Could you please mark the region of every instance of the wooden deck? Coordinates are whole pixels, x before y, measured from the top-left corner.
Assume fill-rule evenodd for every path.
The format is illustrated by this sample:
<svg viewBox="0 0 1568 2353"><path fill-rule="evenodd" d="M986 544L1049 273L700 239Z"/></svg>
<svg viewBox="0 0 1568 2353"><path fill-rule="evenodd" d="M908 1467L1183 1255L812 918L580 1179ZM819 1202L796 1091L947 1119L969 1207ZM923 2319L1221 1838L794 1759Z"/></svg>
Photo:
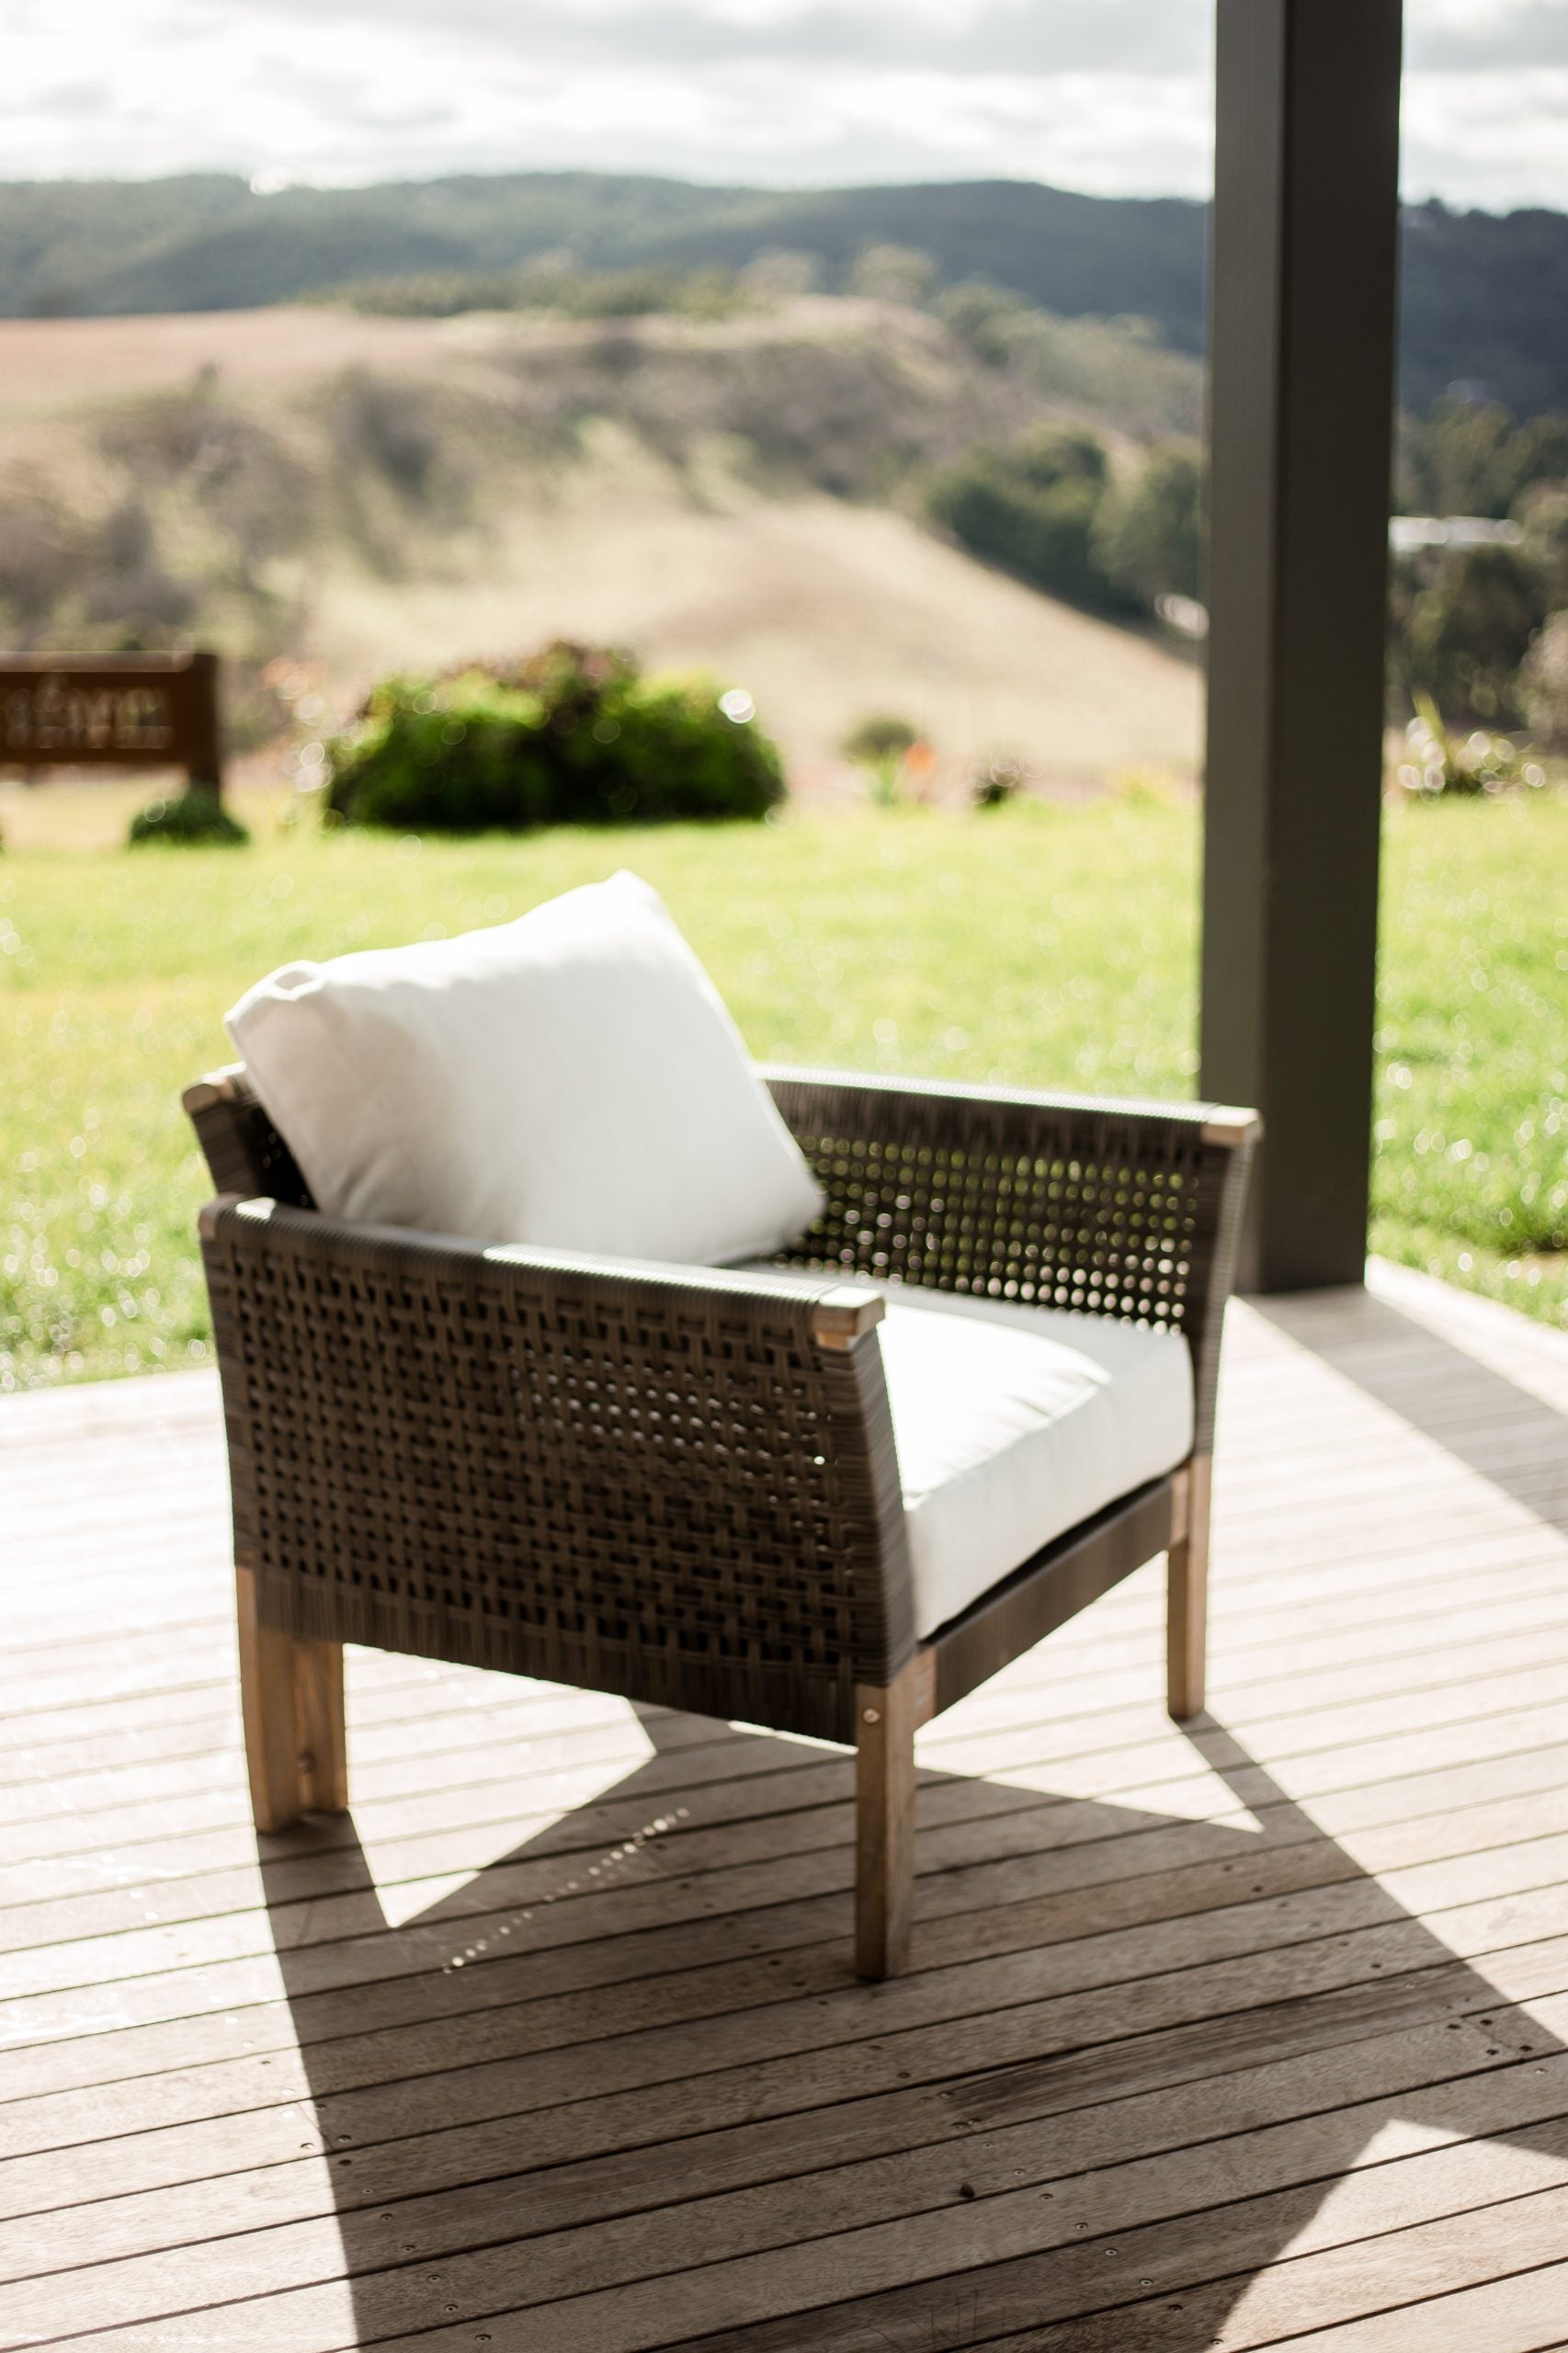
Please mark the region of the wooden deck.
<svg viewBox="0 0 1568 2353"><path fill-rule="evenodd" d="M700 2344L707 2353L1233 2353L1282 2341L1320 2353L1519 2353L1568 2341L1568 1340L1409 1276L1378 1275L1374 1290L1234 1313L1221 1437L1212 1715L1185 1735L1162 1715L1159 1579L1147 1571L932 1728L925 1740L915 1973L864 1989L848 1975L850 1773L841 1752L601 1699L365 1653L350 1660L353 1815L256 1845L243 1790L227 1590L223 1471L212 1378L201 1373L0 1401L0 1532L7 1644L0 1730L4 2143L0 2199L0 2344L310 2353L370 2344L437 2353L616 2353Z"/></svg>

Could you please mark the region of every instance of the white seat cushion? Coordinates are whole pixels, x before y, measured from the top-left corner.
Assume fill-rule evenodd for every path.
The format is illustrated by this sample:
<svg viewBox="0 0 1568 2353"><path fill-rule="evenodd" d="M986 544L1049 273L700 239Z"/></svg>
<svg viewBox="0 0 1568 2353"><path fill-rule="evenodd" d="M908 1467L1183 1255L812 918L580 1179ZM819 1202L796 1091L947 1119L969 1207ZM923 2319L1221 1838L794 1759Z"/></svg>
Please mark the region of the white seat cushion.
<svg viewBox="0 0 1568 2353"><path fill-rule="evenodd" d="M778 1247L818 1215L822 1194L709 978L653 890L625 872L566 893L509 924L447 939L283 967L246 993L226 1018L261 1102L291 1149L321 1210L351 1221L650 1260L713 1265Z"/></svg>
<svg viewBox="0 0 1568 2353"><path fill-rule="evenodd" d="M1043 1546L1142 1483L1175 1468L1190 1452L1194 1427L1191 1358L1186 1341L1171 1331L999 1302L889 1288L882 1350L909 1528L917 1631L924 1636L957 1615Z"/></svg>
<svg viewBox="0 0 1568 2353"><path fill-rule="evenodd" d="M1177 1333L1069 1313L890 1284L875 1284L888 1303L880 1334L909 1531L917 1631L924 1637L962 1611L1049 1542L1187 1458L1193 1442L1194 1407L1190 1351Z"/></svg>

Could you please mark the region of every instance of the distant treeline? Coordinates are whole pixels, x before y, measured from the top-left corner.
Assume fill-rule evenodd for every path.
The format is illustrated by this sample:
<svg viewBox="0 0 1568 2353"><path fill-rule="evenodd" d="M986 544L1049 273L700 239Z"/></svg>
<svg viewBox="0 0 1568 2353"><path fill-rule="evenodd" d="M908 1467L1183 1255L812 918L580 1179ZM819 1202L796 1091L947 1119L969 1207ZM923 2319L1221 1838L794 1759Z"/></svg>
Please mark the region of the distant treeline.
<svg viewBox="0 0 1568 2353"><path fill-rule="evenodd" d="M1528 730L1543 747L1568 751L1568 415L1544 415L1519 426L1498 405L1443 400L1424 417L1402 417L1398 466L1401 502L1419 512L1486 517L1513 526L1511 535L1430 547L1396 557L1391 570L1388 646L1389 717L1398 722L1424 711L1456 728ZM1179 437L1155 440L1117 467L1103 439L1086 426L1035 425L1007 439L979 443L927 479L928 516L968 551L1054 596L1113 618L1136 619L1203 594L1203 466L1199 446Z"/></svg>
<svg viewBox="0 0 1568 2353"><path fill-rule="evenodd" d="M1065 319L1138 317L1176 352L1201 348L1206 217L1203 206L1175 199L1100 199L1012 181L800 192L711 188L632 176L538 173L257 194L238 177L203 174L141 183L49 182L0 185L0 313L10 316L242 308L278 302L357 280L506 271L550 255L588 272L743 270L771 255L805 262L830 291L841 289L868 246L899 244L928 254L944 286L983 278ZM1401 398L1421 409L1455 382L1471 386L1523 415L1568 405L1568 216L1540 210L1495 216L1429 204L1406 211L1403 244Z"/></svg>

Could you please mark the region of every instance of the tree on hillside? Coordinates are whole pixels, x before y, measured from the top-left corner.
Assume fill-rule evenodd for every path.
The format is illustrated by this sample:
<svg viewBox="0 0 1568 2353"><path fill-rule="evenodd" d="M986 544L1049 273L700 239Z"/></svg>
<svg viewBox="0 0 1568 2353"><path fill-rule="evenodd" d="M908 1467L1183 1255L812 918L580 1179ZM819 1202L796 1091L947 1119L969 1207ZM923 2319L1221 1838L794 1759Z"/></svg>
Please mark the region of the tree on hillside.
<svg viewBox="0 0 1568 2353"><path fill-rule="evenodd" d="M1015 356L1018 326L1035 314L1021 297L987 280L971 279L941 291L932 306L951 335L989 366L1003 367Z"/></svg>
<svg viewBox="0 0 1568 2353"><path fill-rule="evenodd" d="M1520 668L1547 614L1540 573L1523 551L1498 542L1448 551L1431 584L1415 595L1405 638L1406 691L1428 695L1449 723L1508 726L1518 724L1525 716Z"/></svg>
<svg viewBox="0 0 1568 2353"><path fill-rule="evenodd" d="M852 266L846 283L851 294L917 307L927 300L937 275L937 265L929 254L913 247L892 244L871 244L863 249Z"/></svg>
<svg viewBox="0 0 1568 2353"><path fill-rule="evenodd" d="M1108 459L1103 440L1089 426L1080 425L1044 425L1028 430L1010 447L1009 460L1020 479L1037 490L1049 491L1064 483L1086 483L1102 492L1108 479Z"/></svg>
<svg viewBox="0 0 1568 2353"><path fill-rule="evenodd" d="M969 552L1012 571L1036 587L1092 609L1115 612L1128 610L1128 599L1102 571L1094 553L1095 525L1107 488L1108 463L1103 443L1085 426L1039 426L1003 449L981 448L937 476L928 494L928 511Z"/></svg>
<svg viewBox="0 0 1568 2353"><path fill-rule="evenodd" d="M1514 418L1501 404L1446 398L1435 403L1427 417L1415 426L1404 451L1406 479L1403 486L1414 512L1505 517L1517 491L1512 449L1515 430Z"/></svg>
<svg viewBox="0 0 1568 2353"><path fill-rule="evenodd" d="M1519 425L1501 403L1468 401L1450 396L1436 402L1425 418L1402 416L1396 467L1396 494L1405 512L1506 518L1534 484L1568 475L1568 416L1549 413Z"/></svg>
<svg viewBox="0 0 1568 2353"><path fill-rule="evenodd" d="M1523 529L1522 551L1539 571L1548 608L1554 611L1568 608L1568 478L1534 484L1518 503L1517 512ZM1568 477L1568 462L1562 471Z"/></svg>
<svg viewBox="0 0 1568 2353"><path fill-rule="evenodd" d="M1516 501L1537 485L1548 482L1562 483L1568 475L1568 415L1551 412L1529 419L1520 426L1515 438L1517 470Z"/></svg>
<svg viewBox="0 0 1568 2353"><path fill-rule="evenodd" d="M1163 594L1198 599L1201 593L1203 523L1203 473L1199 452L1188 444L1175 441L1154 447L1138 472L1115 488L1100 507L1096 525L1095 551L1098 563L1112 581L1150 608Z"/></svg>
<svg viewBox="0 0 1568 2353"><path fill-rule="evenodd" d="M780 247L767 247L754 255L738 274L739 283L746 293L767 300L781 300L811 294L817 290L821 278L820 257L803 251Z"/></svg>

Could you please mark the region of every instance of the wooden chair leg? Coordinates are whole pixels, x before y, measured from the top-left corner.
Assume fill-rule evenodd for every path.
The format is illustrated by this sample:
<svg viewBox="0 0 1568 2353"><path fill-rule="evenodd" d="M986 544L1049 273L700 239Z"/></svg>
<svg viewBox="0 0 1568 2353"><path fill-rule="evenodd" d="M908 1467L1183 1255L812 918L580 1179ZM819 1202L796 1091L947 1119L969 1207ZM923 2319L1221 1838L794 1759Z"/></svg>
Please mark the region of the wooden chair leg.
<svg viewBox="0 0 1568 2353"><path fill-rule="evenodd" d="M247 1764L256 1828L265 1833L283 1830L305 1812L343 1812L347 1806L347 1763L341 1644L303 1641L262 1624L257 1615L255 1574L242 1567L235 1574L242 1704Z"/></svg>
<svg viewBox="0 0 1568 2353"><path fill-rule="evenodd" d="M304 1812L347 1813L348 1802L343 1655L340 1643L296 1641L293 1646L297 1721L300 1744L301 1805Z"/></svg>
<svg viewBox="0 0 1568 2353"><path fill-rule="evenodd" d="M912 1666L887 1687L858 1685L856 1934L856 1972L861 1978L878 1980L902 1973L908 1961L915 1885L915 1775L914 1737L916 1721L916 1676Z"/></svg>
<svg viewBox="0 0 1568 2353"><path fill-rule="evenodd" d="M1208 1583L1211 1457L1196 1457L1187 1468L1185 1530L1170 1545L1168 1555L1167 1647L1167 1704L1170 1714L1179 1722L1199 1713L1205 1705Z"/></svg>

